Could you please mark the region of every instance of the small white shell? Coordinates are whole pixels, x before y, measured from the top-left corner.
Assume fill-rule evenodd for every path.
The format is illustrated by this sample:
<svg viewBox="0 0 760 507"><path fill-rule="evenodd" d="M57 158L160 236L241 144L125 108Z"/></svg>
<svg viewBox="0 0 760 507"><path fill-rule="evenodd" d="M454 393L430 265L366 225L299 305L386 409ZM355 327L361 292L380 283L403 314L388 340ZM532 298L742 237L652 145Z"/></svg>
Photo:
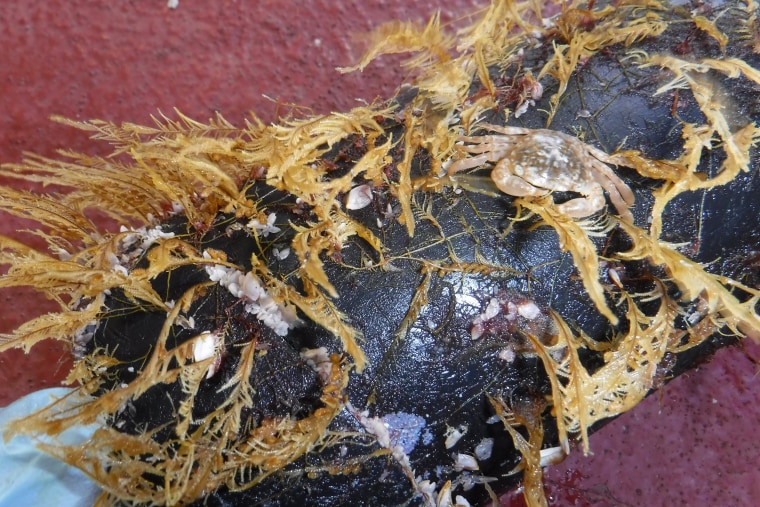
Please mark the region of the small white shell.
<svg viewBox="0 0 760 507"><path fill-rule="evenodd" d="M290 248L284 248L281 250L275 247L273 250L273 253L276 258L280 260L283 260L289 257L290 253Z"/></svg>
<svg viewBox="0 0 760 507"><path fill-rule="evenodd" d="M541 449L540 452L540 466L545 467L551 465L555 465L560 463L564 460L567 455L561 447L551 447L553 448Z"/></svg>
<svg viewBox="0 0 760 507"><path fill-rule="evenodd" d="M369 184L362 184L364 185L359 185L351 189L348 193L345 204L347 209L352 210L358 210L368 206L373 200L372 189Z"/></svg>
<svg viewBox="0 0 760 507"><path fill-rule="evenodd" d="M484 331L484 327L483 324L498 315L501 309L500 301L495 297L490 299L488 304L483 312L475 317L472 322L472 326L470 332L472 341L479 339L482 335Z"/></svg>
<svg viewBox="0 0 760 507"><path fill-rule="evenodd" d="M196 339L193 345L193 358L195 362L203 361L209 358L213 357L218 340L218 336L215 334L207 331L200 334Z"/></svg>
<svg viewBox="0 0 760 507"><path fill-rule="evenodd" d="M460 495L457 495L455 499L455 507L471 507L471 505L467 500L467 499Z"/></svg>
<svg viewBox="0 0 760 507"><path fill-rule="evenodd" d="M479 460L486 460L490 458L492 454L494 442L494 438L483 438L480 443L476 447L474 451L475 457Z"/></svg>
<svg viewBox="0 0 760 507"><path fill-rule="evenodd" d="M467 428L462 426L457 428L451 427L447 427L445 443L445 447L448 449L452 448L467 432Z"/></svg>
<svg viewBox="0 0 760 507"><path fill-rule="evenodd" d="M540 314L540 310L536 304L531 301L525 301L517 306L517 310L518 314L525 318L529 320L533 320L537 318Z"/></svg>
<svg viewBox="0 0 760 507"><path fill-rule="evenodd" d="M454 469L458 471L467 470L478 470L479 466L476 459L472 455L461 453L455 455Z"/></svg>
<svg viewBox="0 0 760 507"><path fill-rule="evenodd" d="M516 355L515 350L509 347L505 347L499 351L497 358L508 363L514 362Z"/></svg>

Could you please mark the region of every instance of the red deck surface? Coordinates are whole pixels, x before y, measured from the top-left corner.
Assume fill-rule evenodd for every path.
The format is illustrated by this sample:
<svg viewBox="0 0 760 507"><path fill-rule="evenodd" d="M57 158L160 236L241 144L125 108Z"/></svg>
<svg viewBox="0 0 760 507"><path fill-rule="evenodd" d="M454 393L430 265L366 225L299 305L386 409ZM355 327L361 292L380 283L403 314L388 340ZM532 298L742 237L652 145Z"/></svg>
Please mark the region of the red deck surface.
<svg viewBox="0 0 760 507"><path fill-rule="evenodd" d="M18 162L25 150L52 156L57 148L70 148L100 155L108 150L75 130L48 121L52 113L77 119L146 122L159 110L171 115L175 106L192 118L204 120L217 111L238 125L251 109L268 122L287 109L275 101L310 106L315 113L349 109L359 99L388 98L405 76L392 57L372 64L363 74L339 75L333 68L356 62L363 46L351 37L392 18L424 20L437 8L442 8L442 19L448 23L486 0L427 1L411 5L409 0L346 0L290 1L180 0L178 10L168 10L165 0L111 2L78 0L18 0L0 5L0 162ZM760 389L757 366L746 355L760 358L759 347L748 345L746 354L738 349L722 351L712 363L669 384L661 396L653 396L591 438L593 457L573 456L547 473L551 505L603 506L754 505L760 496L759 440L755 434L760 418ZM30 391L58 383L69 367L61 347L42 344L28 356L16 351L0 356L0 406ZM0 332L5 332L54 305L24 291L1 291ZM0 233L17 237L24 223L1 217ZM507 494L502 505L520 505L520 501Z"/></svg>

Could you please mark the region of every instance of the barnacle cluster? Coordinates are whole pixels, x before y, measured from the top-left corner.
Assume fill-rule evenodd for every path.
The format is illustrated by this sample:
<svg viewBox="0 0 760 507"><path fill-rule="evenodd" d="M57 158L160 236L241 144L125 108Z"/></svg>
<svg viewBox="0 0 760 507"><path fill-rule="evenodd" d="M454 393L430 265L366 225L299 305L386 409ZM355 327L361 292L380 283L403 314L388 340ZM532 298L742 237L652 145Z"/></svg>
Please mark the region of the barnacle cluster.
<svg viewBox="0 0 760 507"><path fill-rule="evenodd" d="M56 435L69 426L108 420L86 445L75 448L44 443L45 450L84 470L104 488L101 503L187 504L221 487L236 490L251 488L309 454L369 436L381 452L397 461L417 498L430 505L451 505L451 490L463 484L420 478L402 447L393 444L381 419L366 412L376 392L351 395L351 382L372 373L427 321L431 338L449 334L471 347L499 334L499 322L513 327L520 345L503 345L498 357L508 365L520 354L537 358L549 380L549 399L515 400L499 389L482 392L521 455L528 503L544 505L541 482L542 448L547 414L556 418L557 445L565 455L576 438L589 451L588 431L596 422L632 409L655 386L665 357L699 345L717 331L760 339L759 288L708 269L664 238L668 211L683 194L729 185L745 172L756 171L751 152L760 135L753 118L731 119L723 88L730 79L757 93L760 73L746 58L757 60L757 6L753 1L731 4L720 14L677 12L654 0L630 1L594 8L573 1L552 18L544 18L548 4L534 0L503 0L484 8L471 25L452 36L435 15L426 26L398 22L378 29L374 45L355 69L388 52L414 52L405 64L417 71L412 95L392 101L317 117L292 117L267 126L254 117L241 129L218 117L202 124L177 113L178 119L157 118L154 126L57 119L115 147L107 160L68 152L62 160L30 156L23 164L2 166L1 175L68 189L52 196L0 188L0 209L41 223L49 251L38 251L8 237L0 238L0 262L10 266L0 287L32 286L60 304L60 311L40 316L1 338L0 351L51 338L70 341L80 353L68 380L89 398L63 412L54 405L12 426L13 431ZM477 175L449 178L444 167L467 156L457 145L458 136L477 131L482 119L501 124L532 116L551 129L559 117L571 80L584 65L605 50L616 53L630 70L664 77L655 94L689 96L701 113L688 120L672 118L681 139L679 152L656 157L643 146L620 144L607 160L636 171L640 201L631 218L604 213L580 220L562 214L552 196L500 196ZM538 306L512 291L531 292L529 271L506 252L512 235L523 224L553 230L559 251L569 253L589 308L607 322L607 337L592 336L537 296ZM298 328L300 320L315 323L334 341L330 350L316 347L300 352L310 399L256 414L261 388L255 381L268 353ZM390 277L400 270L410 274L411 291L407 309L391 329L389 351L381 353L338 297L350 277ZM141 357L129 357L88 337L126 315L153 315L156 337ZM643 50L640 41L662 38L672 24L689 25L714 41L718 53L695 57ZM131 428L124 414L157 386L177 386L170 416L154 427ZM458 327L430 309L445 284L461 295L467 283L481 283L457 311ZM88 216L89 209L100 209L123 226L120 232L103 232ZM359 459L319 468L320 472L350 474L363 462ZM349 431L333 425L339 413L350 413L359 425ZM536 69L526 65L537 48L550 51ZM459 453L457 467L476 471L472 456ZM707 153L719 153L717 167L704 168ZM555 92L541 103L542 87Z"/></svg>

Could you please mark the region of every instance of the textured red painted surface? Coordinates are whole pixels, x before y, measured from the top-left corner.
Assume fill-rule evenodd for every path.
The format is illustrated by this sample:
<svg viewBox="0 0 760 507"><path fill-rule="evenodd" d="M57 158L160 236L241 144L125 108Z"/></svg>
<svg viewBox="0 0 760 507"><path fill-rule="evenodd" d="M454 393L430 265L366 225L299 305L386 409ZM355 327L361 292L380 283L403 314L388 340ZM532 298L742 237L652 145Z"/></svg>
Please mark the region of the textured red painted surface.
<svg viewBox="0 0 760 507"><path fill-rule="evenodd" d="M238 124L253 109L265 121L272 121L292 103L308 106L316 113L348 109L360 99L388 98L405 76L392 57L372 64L363 74L339 75L333 68L357 61L363 44L351 36L391 19L425 20L436 8L442 8L443 22L449 22L486 0L439 0L414 3L404 0L233 1L180 0L178 10L167 9L165 0L94 2L83 0L18 0L0 5L0 162L20 162L24 150L53 156L55 149L70 148L100 155L108 151L79 132L50 122L47 118L53 113L77 119L98 118L115 121L147 122L159 110L172 115L174 106L191 117L203 120L218 112ZM572 456L564 464L549 471L547 481L553 505L601 506L754 505L760 494L760 472L755 465L760 448L755 429L760 421L760 389L756 365L739 349L722 351L712 363L669 384L661 396L654 396L592 437L593 457ZM64 350L54 345L38 345L30 356L8 352L0 358L0 405L33 390L59 382L67 370ZM22 291L0 291L0 333L55 305ZM19 236L24 223L1 217L0 233ZM521 504L507 495L502 505ZM748 354L760 357L759 348L750 346Z"/></svg>

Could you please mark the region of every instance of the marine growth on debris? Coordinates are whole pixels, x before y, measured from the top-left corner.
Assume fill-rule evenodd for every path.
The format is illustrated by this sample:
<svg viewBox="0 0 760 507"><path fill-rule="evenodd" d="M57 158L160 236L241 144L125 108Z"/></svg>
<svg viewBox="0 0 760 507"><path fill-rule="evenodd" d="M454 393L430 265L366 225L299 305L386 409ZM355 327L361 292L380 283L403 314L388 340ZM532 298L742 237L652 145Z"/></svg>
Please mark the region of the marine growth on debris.
<svg viewBox="0 0 760 507"><path fill-rule="evenodd" d="M522 472L528 505L544 505L541 468L578 442L587 453L591 427L630 409L661 383L674 357L721 334L760 339L758 274L744 260L752 252L739 243L717 266L698 227L702 210L692 197L705 191L724 191L728 202L757 188L758 105L750 99L760 93L758 7L754 0L728 3L720 10L677 8L652 0L618 2L613 6L506 0L482 8L471 25L452 34L435 15L426 26L398 22L377 29L371 49L352 70L360 70L384 53L409 52L415 81L390 101L323 116L292 116L267 126L254 117L241 128L218 116L204 124L181 115L156 118L155 126L57 119L114 146L109 159L65 152L59 160L30 155L23 164L3 166L0 175L69 190L47 196L0 187L0 209L37 222L49 248L42 252L8 237L0 237L0 261L9 266L0 287L32 286L60 304L60 311L35 318L0 339L0 349L31 348L42 339L66 340L78 359L68 377L77 403L55 404L11 426L14 433L55 436L71 426L99 422L101 428L81 447L40 443L44 450L83 470L104 489L98 504L187 505L214 494L245 495L252 502L287 505L289 491L320 491L320 481L335 480L332 502L350 502L351 494L377 494L377 504L464 505L492 496L507 474ZM489 176L495 165L512 156L510 177L525 175L513 143L498 135L529 135L529 172L560 169L561 187L542 175L527 182L540 191L519 191L527 177L504 193ZM636 195L580 218L564 213L563 202L595 193L602 172ZM87 216L95 208L122 224L119 231L100 230ZM553 134L533 135L539 129L563 133L584 156L574 160ZM478 136L487 136L503 150L479 159ZM672 50L689 30L699 32L701 42L679 52ZM664 130L652 133L638 123L641 109ZM745 200L758 216L757 197ZM382 494L367 485L384 481ZM687 209L688 221L672 210Z"/></svg>

